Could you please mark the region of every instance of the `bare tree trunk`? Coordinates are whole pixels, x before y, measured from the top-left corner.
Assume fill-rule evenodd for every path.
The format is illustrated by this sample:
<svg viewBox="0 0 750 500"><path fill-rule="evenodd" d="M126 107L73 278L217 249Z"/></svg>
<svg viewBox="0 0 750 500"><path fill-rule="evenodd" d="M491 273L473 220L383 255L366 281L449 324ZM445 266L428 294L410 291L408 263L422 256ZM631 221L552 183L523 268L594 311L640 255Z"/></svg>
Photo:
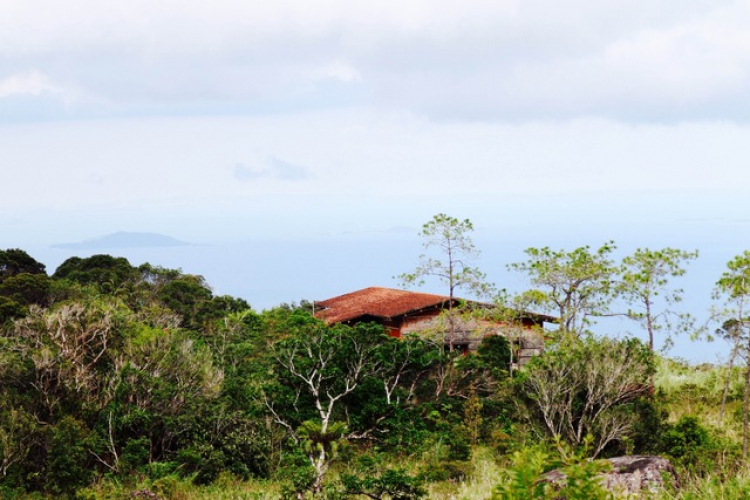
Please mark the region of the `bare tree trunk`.
<svg viewBox="0 0 750 500"><path fill-rule="evenodd" d="M732 350L728 364L728 370L727 374L721 402L720 409L719 419L723 422L725 406L728 395L729 388L731 380L731 374L734 362L736 358L739 345L735 344Z"/></svg>
<svg viewBox="0 0 750 500"><path fill-rule="evenodd" d="M316 477L312 487L312 491L316 494L320 492L322 488L322 481L327 469L325 449L322 447L316 460L311 453L310 457L314 467L316 471Z"/></svg>
<svg viewBox="0 0 750 500"><path fill-rule="evenodd" d="M651 314L651 302L647 300L646 303L646 312L647 328L649 336L649 347L651 352L654 353L654 331L653 318Z"/></svg>

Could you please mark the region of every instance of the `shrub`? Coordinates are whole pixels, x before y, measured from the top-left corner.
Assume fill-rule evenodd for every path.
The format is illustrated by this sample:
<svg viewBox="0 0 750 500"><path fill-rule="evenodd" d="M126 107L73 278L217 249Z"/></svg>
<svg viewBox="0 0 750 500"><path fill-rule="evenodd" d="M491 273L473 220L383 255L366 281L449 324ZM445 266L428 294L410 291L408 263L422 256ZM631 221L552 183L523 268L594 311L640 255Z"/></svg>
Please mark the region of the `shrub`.
<svg viewBox="0 0 750 500"><path fill-rule="evenodd" d="M504 477L493 493L492 500L551 500L555 499L578 500L609 500L614 498L613 494L604 487L600 479L600 474L608 469L609 463L588 460L585 453L570 453L563 445L564 455L559 457L539 447L523 449L513 454L512 465L504 471ZM562 481L554 482L547 481L542 475L547 470L559 465L566 478Z"/></svg>
<svg viewBox="0 0 750 500"><path fill-rule="evenodd" d="M633 338L625 341L593 337L579 338L566 336L561 342L542 356L535 357L518 375L516 382L519 398L525 402L532 421L551 438L559 437L573 447L581 446L585 437L589 435L593 437L592 455L596 456L607 446L630 438L637 419L633 412L633 404L650 393L649 378L653 372L653 359L648 347Z"/></svg>
<svg viewBox="0 0 750 500"><path fill-rule="evenodd" d="M343 474L340 479L344 487L344 494L352 496L363 495L375 500L379 500L386 496L393 500L417 500L427 493L423 486L424 479L410 475L402 469L389 469L377 472L372 470L366 471L363 476L351 474Z"/></svg>
<svg viewBox="0 0 750 500"><path fill-rule="evenodd" d="M672 459L676 466L680 467L689 472L701 476L714 473L733 474L741 463L740 453L737 444L731 443L717 436L707 428L702 426L696 416L685 416L666 429L660 437L662 451Z"/></svg>
<svg viewBox="0 0 750 500"><path fill-rule="evenodd" d="M59 497L71 497L76 490L88 484L92 477L92 466L87 448L89 431L83 423L67 415L58 424L51 428L47 454L47 462L45 470L45 490Z"/></svg>

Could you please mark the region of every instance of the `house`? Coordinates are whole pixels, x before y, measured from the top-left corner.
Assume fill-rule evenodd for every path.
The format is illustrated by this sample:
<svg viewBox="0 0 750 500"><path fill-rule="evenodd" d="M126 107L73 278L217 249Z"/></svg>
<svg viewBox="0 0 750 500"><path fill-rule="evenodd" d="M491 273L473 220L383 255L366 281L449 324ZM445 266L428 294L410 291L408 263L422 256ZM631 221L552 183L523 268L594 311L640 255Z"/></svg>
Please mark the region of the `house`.
<svg viewBox="0 0 750 500"><path fill-rule="evenodd" d="M379 287L370 287L314 303L315 316L329 324L341 323L351 325L363 322L374 322L382 324L389 336L398 337L413 333L441 336L445 343L445 333L448 329L445 315L440 314L452 305L457 308L461 305L490 312L495 309L495 305L446 296ZM474 315L470 317L459 316L454 319L452 347L466 352L476 349L484 336L500 334L506 335L517 348L517 359L521 362L540 352L543 347L543 337L537 332L546 323L555 322L555 317L529 312L510 320L493 319L488 313L486 320Z"/></svg>

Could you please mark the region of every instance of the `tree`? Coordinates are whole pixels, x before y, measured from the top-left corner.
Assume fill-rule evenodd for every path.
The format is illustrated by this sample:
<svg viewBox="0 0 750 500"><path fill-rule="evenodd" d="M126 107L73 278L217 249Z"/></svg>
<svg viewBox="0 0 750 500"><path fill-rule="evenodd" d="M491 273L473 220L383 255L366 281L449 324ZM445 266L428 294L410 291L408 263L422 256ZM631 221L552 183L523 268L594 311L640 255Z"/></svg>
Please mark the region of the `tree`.
<svg viewBox="0 0 750 500"><path fill-rule="evenodd" d="M367 438L387 416L389 408L405 404L414 394L414 377L427 370L429 362L421 359L422 351L407 339L397 339L386 336L382 326L372 323L361 323L351 327L344 325L329 326L311 317L306 311L298 310L290 313L279 329L287 335L274 345L273 350L277 380L265 382L263 399L275 422L285 428L293 441L302 447L316 473L311 485L314 492L319 490L338 441L344 438ZM368 394L360 394L350 403L349 398L355 395L363 387ZM375 406L382 410L380 417L371 414Z"/></svg>
<svg viewBox="0 0 750 500"><path fill-rule="evenodd" d="M721 327L717 329L715 333L723 338L730 343L732 347L727 365L726 375L723 389L719 415L719 419L723 421L726 402L729 394L729 390L732 379L732 374L735 361L741 352L743 347L742 330L741 325L734 319L729 319L723 322Z"/></svg>
<svg viewBox="0 0 750 500"><path fill-rule="evenodd" d="M86 258L72 257L63 262L56 270L53 275L53 279L65 279L85 285L96 285L104 293L115 293L120 287L129 282L135 282L138 276L138 270L130 265L129 261L123 257L114 257L103 253Z"/></svg>
<svg viewBox="0 0 750 500"><path fill-rule="evenodd" d="M22 273L35 274L46 274L45 269L45 265L35 260L24 251L20 249L8 249L4 251L0 249L0 281L8 277Z"/></svg>
<svg viewBox="0 0 750 500"><path fill-rule="evenodd" d="M750 307L750 251L744 251L744 253L735 257L727 263L727 269L721 276L717 282L714 291L714 300L722 301L723 307L716 315L722 320L722 325L726 327L732 338L740 345L744 345L746 364L744 383L743 406L743 458L747 459L750 425L747 414L750 410L750 318L748 314Z"/></svg>
<svg viewBox="0 0 750 500"><path fill-rule="evenodd" d="M93 300L87 302L62 304L58 307L49 310L32 306L27 317L16 321L10 334L18 344L17 348L33 363L34 375L31 384L51 416L60 404L66 400L71 405L100 407L108 398L109 383L103 375L111 365L113 355L122 341L123 331L131 313L121 302L114 300Z"/></svg>
<svg viewBox="0 0 750 500"><path fill-rule="evenodd" d="M420 235L424 240L423 245L426 253L419 256L420 263L414 272L401 274L399 278L404 286L423 285L426 278L437 278L448 287L448 349L452 352L457 320L454 313L456 298L456 291L462 289L478 297L489 296L494 287L486 281L486 275L471 264L480 255L469 235L474 229L470 220L466 219L462 221L441 213L436 215L428 222L424 224ZM438 257L429 256L429 251L437 251Z"/></svg>
<svg viewBox="0 0 750 500"><path fill-rule="evenodd" d="M10 320L23 317L27 313L27 309L22 305L15 301L6 297L0 296L0 327Z"/></svg>
<svg viewBox="0 0 750 500"><path fill-rule="evenodd" d="M280 371L281 387L267 389L265 397L266 404L276 422L286 428L295 442L304 446L308 458L316 473L313 490L319 490L328 465L333 443L344 436L346 429L344 423L335 421L343 398L354 391L365 377L376 375L384 369L377 355L380 337L385 337L382 329L373 324L360 324L353 328L341 324L329 327L305 314L293 313L290 319L290 335L275 346L274 356ZM290 416L289 408L280 408L285 402L279 400L284 392L288 392L289 403L296 409L301 402L308 403ZM268 397L269 390L276 392L275 397Z"/></svg>
<svg viewBox="0 0 750 500"><path fill-rule="evenodd" d="M682 300L683 290L678 288L670 288L670 279L679 277L685 274L684 264L698 257L698 252L688 252L668 247L660 250L637 249L634 254L623 259L622 274L617 290L633 308L629 308L626 314L627 317L642 324L649 336L649 348L654 351L654 334L666 327L668 336L673 327L672 319L677 319L685 330L690 319L689 315L676 313L670 307ZM660 303L665 305L659 309Z"/></svg>
<svg viewBox="0 0 750 500"><path fill-rule="evenodd" d="M51 280L44 274L19 273L0 282L0 296L7 297L23 305L27 305L36 304L42 306L48 305L51 286Z"/></svg>
<svg viewBox="0 0 750 500"><path fill-rule="evenodd" d="M516 381L521 396L531 410L532 419L552 438L560 438L574 447L582 446L589 434L593 437L592 448L594 458L611 442L620 441L630 435L635 418L629 410L629 405L650 391L648 380L654 369L652 353L640 341L633 339L622 341L604 338L587 337L578 339L568 336L556 347L533 359L520 374Z"/></svg>
<svg viewBox="0 0 750 500"><path fill-rule="evenodd" d="M4 478L12 466L24 460L34 446L40 439L38 426L34 420L33 415L29 415L23 408L16 409L12 408L7 409L3 408L0 411L0 476Z"/></svg>
<svg viewBox="0 0 750 500"><path fill-rule="evenodd" d="M182 317L182 326L188 328L198 330L202 326L197 318L199 310L203 304L211 300L212 293L202 276L190 275L184 275L179 278L169 282L160 288L157 295L159 300L171 310L178 314Z"/></svg>
<svg viewBox="0 0 750 500"><path fill-rule="evenodd" d="M589 318L607 313L609 305L613 299L613 279L617 269L609 256L616 247L611 240L592 253L589 246L580 247L572 251L553 250L548 247L538 248L531 247L525 250L530 260L523 262L510 264L507 268L526 274L532 285L539 288L525 293L525 302L534 304L548 312L559 315L560 329L564 332L582 332L591 322Z"/></svg>

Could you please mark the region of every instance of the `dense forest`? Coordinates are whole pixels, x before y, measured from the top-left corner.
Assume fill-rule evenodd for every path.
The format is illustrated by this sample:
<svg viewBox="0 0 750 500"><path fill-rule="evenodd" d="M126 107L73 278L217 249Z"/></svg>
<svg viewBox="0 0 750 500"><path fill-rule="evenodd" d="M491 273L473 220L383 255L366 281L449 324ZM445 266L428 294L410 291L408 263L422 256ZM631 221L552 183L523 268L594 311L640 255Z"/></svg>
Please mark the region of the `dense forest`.
<svg viewBox="0 0 750 500"><path fill-rule="evenodd" d="M648 498L746 498L750 493L747 463L749 371L729 366L693 366L655 354L653 338L682 332L726 337L735 347L729 360L748 362L748 318L743 301L750 297L750 253L738 256L717 279L712 324L700 325L678 308L682 293L674 284L697 253L672 249L640 250L617 263L612 259L614 244L568 251L530 247L527 261L508 266L528 277L531 290L512 296L493 289L479 270L465 264L476 252L470 240L471 223L439 215L423 227L426 251L416 271L401 276L407 285L428 277L445 278L446 294L474 293L495 307L464 306L449 310L442 334L391 338L378 324L328 325L313 316L312 303L286 304L259 313L241 298L215 295L202 277L107 255L69 258L52 273L22 249L0 250L0 494L4 498L370 498L377 499L456 498L614 498L596 478L607 466L603 458L637 454L667 457L680 475ZM476 352L465 356L445 343L456 318L483 316L509 326L529 309L557 316L558 327L544 332L545 352L520 369L515 362L512 335L485 336ZM599 316L622 315L643 330L643 340L591 334L589 329ZM564 470L569 480L561 485L539 480L543 473L553 469Z"/></svg>

